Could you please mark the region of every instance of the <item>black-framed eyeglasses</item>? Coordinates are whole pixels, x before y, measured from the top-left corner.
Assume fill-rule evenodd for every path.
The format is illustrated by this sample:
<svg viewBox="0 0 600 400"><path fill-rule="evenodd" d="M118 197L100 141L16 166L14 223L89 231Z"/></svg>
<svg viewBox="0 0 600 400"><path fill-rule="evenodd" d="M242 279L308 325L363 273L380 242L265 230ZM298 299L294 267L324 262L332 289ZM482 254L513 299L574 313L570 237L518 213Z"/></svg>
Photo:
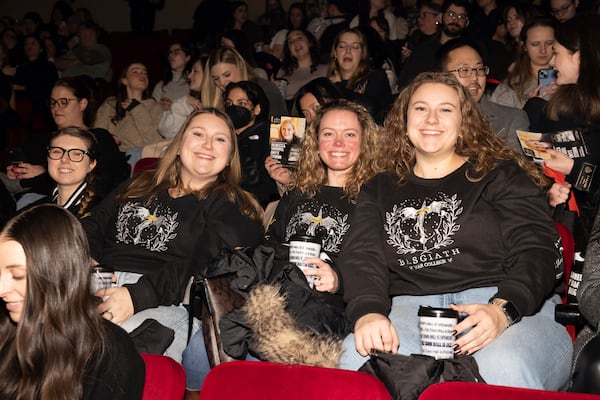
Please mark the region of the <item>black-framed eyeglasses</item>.
<svg viewBox="0 0 600 400"><path fill-rule="evenodd" d="M460 78L468 78L472 76L472 75L474 71L477 76L482 76L480 77L487 76L489 73L489 67L487 66L481 66L473 68L467 67L461 67L447 72L456 72Z"/></svg>
<svg viewBox="0 0 600 400"><path fill-rule="evenodd" d="M455 19L462 20L466 21L468 17L466 14L458 14L452 11L447 11L446 13L450 18Z"/></svg>
<svg viewBox="0 0 600 400"><path fill-rule="evenodd" d="M73 148L68 150L61 147L51 146L47 148L48 157L53 160L61 160L66 152L70 161L75 162L82 162L86 154L89 156L89 152L85 150Z"/></svg>
<svg viewBox="0 0 600 400"><path fill-rule="evenodd" d="M426 18L428 15L432 17L436 17L439 13L431 12L427 12L425 11L418 14L418 18Z"/></svg>
<svg viewBox="0 0 600 400"><path fill-rule="evenodd" d="M555 16L564 14L574 3L572 1L567 4L561 7L554 9L556 8L552 8L551 10L551 14Z"/></svg>
<svg viewBox="0 0 600 400"><path fill-rule="evenodd" d="M75 98L59 98L57 99L51 98L49 99L48 100L48 104L51 109L58 105L58 107L62 109L66 108L69 104L70 101L78 101L81 99Z"/></svg>
<svg viewBox="0 0 600 400"><path fill-rule="evenodd" d="M173 48L175 49L170 49L168 52L169 55L176 55L180 53L185 51L181 48Z"/></svg>

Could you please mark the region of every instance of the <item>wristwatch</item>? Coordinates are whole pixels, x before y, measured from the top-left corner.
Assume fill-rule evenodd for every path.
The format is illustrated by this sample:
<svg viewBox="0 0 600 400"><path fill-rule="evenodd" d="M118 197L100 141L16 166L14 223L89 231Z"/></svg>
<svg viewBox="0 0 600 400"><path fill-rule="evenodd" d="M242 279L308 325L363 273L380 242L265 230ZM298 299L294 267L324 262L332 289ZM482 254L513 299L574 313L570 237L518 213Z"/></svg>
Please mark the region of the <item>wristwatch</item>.
<svg viewBox="0 0 600 400"><path fill-rule="evenodd" d="M512 302L501 298L491 298L489 303L500 307L508 321L508 325L510 326L520 321L522 316L521 314Z"/></svg>

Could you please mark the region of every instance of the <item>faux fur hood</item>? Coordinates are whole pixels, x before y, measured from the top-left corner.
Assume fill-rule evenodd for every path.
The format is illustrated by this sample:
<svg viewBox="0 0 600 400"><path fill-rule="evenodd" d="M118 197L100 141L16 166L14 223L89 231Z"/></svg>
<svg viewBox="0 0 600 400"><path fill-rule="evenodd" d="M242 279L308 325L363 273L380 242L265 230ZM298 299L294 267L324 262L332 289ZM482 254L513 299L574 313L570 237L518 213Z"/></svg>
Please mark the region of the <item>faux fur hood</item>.
<svg viewBox="0 0 600 400"><path fill-rule="evenodd" d="M251 291L242 310L252 333L252 339L255 344L255 349L263 360L288 364L298 364L337 368L342 351L342 340L331 336L302 330L298 327L294 318L286 309L287 303L286 296L282 294L280 285L261 284Z"/></svg>

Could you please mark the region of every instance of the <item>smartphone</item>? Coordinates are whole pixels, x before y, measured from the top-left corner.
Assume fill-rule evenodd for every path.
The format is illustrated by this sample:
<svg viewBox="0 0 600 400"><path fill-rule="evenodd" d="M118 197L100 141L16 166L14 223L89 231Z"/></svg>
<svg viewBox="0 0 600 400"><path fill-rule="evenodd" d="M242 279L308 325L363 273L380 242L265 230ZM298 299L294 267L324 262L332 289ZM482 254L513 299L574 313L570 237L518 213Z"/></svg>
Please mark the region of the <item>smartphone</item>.
<svg viewBox="0 0 600 400"><path fill-rule="evenodd" d="M540 69L538 72L538 85L541 84L542 86L540 89L539 93L544 93L549 85L555 81L557 80L556 70L552 68L547 68L549 69Z"/></svg>
<svg viewBox="0 0 600 400"><path fill-rule="evenodd" d="M8 150L8 160L9 164L13 165L17 165L23 163L25 159L25 156L23 151L19 148L13 148Z"/></svg>

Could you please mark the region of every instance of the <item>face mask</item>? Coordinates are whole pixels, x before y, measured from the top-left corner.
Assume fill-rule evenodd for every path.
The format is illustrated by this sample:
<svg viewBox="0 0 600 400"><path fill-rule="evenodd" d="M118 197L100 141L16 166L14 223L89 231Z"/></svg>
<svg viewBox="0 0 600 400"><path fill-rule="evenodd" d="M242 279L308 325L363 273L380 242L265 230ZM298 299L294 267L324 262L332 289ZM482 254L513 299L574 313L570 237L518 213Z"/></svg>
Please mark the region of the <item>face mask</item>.
<svg viewBox="0 0 600 400"><path fill-rule="evenodd" d="M239 129L247 125L251 122L252 118L251 112L247 108L235 105L225 107L225 113L229 116L233 123L235 129Z"/></svg>

